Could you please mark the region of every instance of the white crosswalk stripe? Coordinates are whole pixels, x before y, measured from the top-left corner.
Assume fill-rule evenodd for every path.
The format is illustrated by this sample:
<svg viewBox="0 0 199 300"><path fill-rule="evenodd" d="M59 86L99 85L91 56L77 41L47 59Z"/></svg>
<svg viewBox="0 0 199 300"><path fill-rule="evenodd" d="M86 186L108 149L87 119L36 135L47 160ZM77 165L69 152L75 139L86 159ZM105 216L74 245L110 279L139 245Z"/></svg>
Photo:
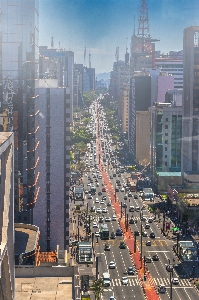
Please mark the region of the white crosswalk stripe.
<svg viewBox="0 0 199 300"><path fill-rule="evenodd" d="M129 279L128 282L128 286L137 286L139 285L139 281L135 278L127 278ZM115 287L116 286L120 286L122 285L121 280L122 279L112 279L111 282L111 286Z"/></svg>
<svg viewBox="0 0 199 300"><path fill-rule="evenodd" d="M154 284L157 286L163 284L166 286L170 286L170 278L153 278ZM191 282L189 282L189 279L179 279L179 284L177 286L185 287L188 286L192 286ZM172 286L175 287L175 285Z"/></svg>

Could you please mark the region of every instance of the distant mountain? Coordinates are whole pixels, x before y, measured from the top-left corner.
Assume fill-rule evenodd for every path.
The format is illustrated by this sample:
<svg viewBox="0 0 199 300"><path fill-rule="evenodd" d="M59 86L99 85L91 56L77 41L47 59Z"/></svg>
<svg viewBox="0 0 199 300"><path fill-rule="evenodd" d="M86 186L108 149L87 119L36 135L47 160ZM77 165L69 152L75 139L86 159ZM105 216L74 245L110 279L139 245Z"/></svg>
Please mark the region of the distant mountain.
<svg viewBox="0 0 199 300"><path fill-rule="evenodd" d="M108 79L110 79L110 72L106 72L108 73L101 73L96 75L98 81L102 79L105 81Z"/></svg>

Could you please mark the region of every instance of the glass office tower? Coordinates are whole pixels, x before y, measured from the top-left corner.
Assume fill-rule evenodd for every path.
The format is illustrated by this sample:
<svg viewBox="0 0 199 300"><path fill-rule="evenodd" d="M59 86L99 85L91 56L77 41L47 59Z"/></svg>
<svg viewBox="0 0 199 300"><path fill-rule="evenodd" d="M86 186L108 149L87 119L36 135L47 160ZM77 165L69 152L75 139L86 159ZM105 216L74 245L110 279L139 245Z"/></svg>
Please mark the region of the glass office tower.
<svg viewBox="0 0 199 300"><path fill-rule="evenodd" d="M0 28L0 107L0 127L1 131L14 131L15 137L14 141L15 155L15 222L32 223L32 209L36 201L34 189L35 179L37 174L35 174L35 131L39 129L35 127L35 119L37 112L35 112L35 83L38 77L39 45L39 0L0 0L0 13L1 17Z"/></svg>

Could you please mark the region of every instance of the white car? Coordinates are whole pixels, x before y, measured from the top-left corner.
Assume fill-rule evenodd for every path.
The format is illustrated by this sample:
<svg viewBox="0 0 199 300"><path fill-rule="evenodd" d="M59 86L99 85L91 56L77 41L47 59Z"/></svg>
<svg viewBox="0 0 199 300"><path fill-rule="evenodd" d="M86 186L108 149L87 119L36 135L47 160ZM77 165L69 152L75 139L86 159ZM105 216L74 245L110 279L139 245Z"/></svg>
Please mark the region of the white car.
<svg viewBox="0 0 199 300"><path fill-rule="evenodd" d="M95 233L95 237L100 237L100 233L96 231Z"/></svg>
<svg viewBox="0 0 199 300"><path fill-rule="evenodd" d="M119 190L122 192L126 191L125 190L123 187Z"/></svg>
<svg viewBox="0 0 199 300"><path fill-rule="evenodd" d="M102 211L102 213L107 213L107 209L105 208L103 208Z"/></svg>
<svg viewBox="0 0 199 300"><path fill-rule="evenodd" d="M109 269L115 269L115 264L112 260L109 264Z"/></svg>
<svg viewBox="0 0 199 300"><path fill-rule="evenodd" d="M104 204L105 203L103 199L100 201L100 204Z"/></svg>
<svg viewBox="0 0 199 300"><path fill-rule="evenodd" d="M87 186L91 186L91 185L90 181L87 185Z"/></svg>
<svg viewBox="0 0 199 300"><path fill-rule="evenodd" d="M113 296L110 296L109 300L115 300L117 299Z"/></svg>
<svg viewBox="0 0 199 300"><path fill-rule="evenodd" d="M101 213L102 212L101 208L97 208L96 211L97 213Z"/></svg>
<svg viewBox="0 0 199 300"><path fill-rule="evenodd" d="M146 225L145 223L145 229L149 229L150 227L151 226L147 223Z"/></svg>
<svg viewBox="0 0 199 300"><path fill-rule="evenodd" d="M121 281L122 285L127 285L128 283L128 278L126 277L122 277Z"/></svg>
<svg viewBox="0 0 199 300"><path fill-rule="evenodd" d="M179 282L178 278L172 278L172 283L176 285L180 284L179 283Z"/></svg>
<svg viewBox="0 0 199 300"><path fill-rule="evenodd" d="M93 228L98 228L98 226L96 222L93 222Z"/></svg>
<svg viewBox="0 0 199 300"><path fill-rule="evenodd" d="M106 217L105 220L105 222L110 222L111 220L111 218L110 217Z"/></svg>
<svg viewBox="0 0 199 300"><path fill-rule="evenodd" d="M95 203L99 203L99 199L97 197L95 200Z"/></svg>

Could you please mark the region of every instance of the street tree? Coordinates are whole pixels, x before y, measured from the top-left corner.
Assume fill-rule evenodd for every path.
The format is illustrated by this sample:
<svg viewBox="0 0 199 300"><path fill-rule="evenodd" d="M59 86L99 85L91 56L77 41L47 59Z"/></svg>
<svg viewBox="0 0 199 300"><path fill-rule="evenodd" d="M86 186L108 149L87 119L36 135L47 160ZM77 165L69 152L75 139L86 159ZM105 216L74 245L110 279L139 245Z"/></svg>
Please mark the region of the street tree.
<svg viewBox="0 0 199 300"><path fill-rule="evenodd" d="M92 291L94 291L95 295L95 299L98 300L102 299L101 298L101 294L102 296L104 292L104 290L106 287L104 283L103 278L99 278L99 279L94 280L92 286L91 285L89 289Z"/></svg>

